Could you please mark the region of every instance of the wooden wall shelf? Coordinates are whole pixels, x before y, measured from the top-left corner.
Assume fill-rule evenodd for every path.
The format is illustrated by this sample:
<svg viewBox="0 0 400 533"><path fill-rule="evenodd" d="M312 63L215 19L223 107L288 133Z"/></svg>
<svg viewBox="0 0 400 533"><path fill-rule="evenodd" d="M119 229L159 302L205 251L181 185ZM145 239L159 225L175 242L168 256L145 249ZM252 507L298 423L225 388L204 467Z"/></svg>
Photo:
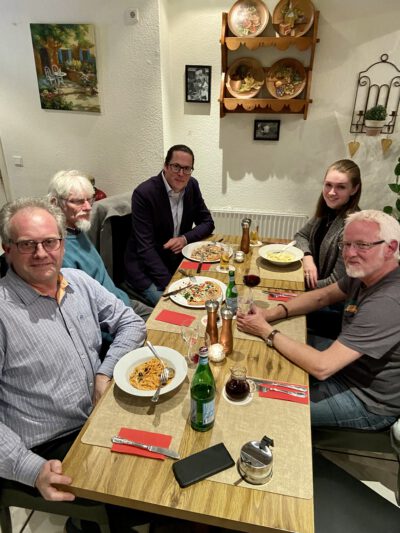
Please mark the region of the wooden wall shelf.
<svg viewBox="0 0 400 533"><path fill-rule="evenodd" d="M220 42L221 46L221 68L222 72L220 94L220 117L222 118L228 113L262 113L302 114L304 119L307 119L308 107L313 102L310 98L311 80L316 45L319 41L317 35L318 27L319 11L316 11L313 24L310 30L305 36L297 37L275 37L271 36L249 37L234 37L229 34L228 19L228 13L222 13L222 26ZM284 100L266 97L242 99L232 97L226 88L229 53L237 50L242 46L252 51L261 48L273 47L283 52L292 46L303 52L311 49L309 64L306 68L307 74L307 81L303 93L296 98ZM264 71L268 73L269 67L264 66Z"/></svg>

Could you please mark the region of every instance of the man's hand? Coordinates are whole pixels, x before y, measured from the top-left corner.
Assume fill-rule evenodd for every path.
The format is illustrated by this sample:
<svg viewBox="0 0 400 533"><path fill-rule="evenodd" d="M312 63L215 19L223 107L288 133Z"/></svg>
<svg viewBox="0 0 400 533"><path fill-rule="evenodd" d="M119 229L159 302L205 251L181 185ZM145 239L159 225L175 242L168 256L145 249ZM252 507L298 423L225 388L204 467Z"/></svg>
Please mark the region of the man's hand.
<svg viewBox="0 0 400 533"><path fill-rule="evenodd" d="M97 374L95 380L95 387L93 400L93 404L96 405L99 400L104 393L108 386L111 381L111 378L103 374Z"/></svg>
<svg viewBox="0 0 400 533"><path fill-rule="evenodd" d="M265 320L263 310L253 304L250 313L246 315L241 314L238 310L237 317L237 325L238 329L245 332L265 339L273 329Z"/></svg>
<svg viewBox="0 0 400 533"><path fill-rule="evenodd" d="M186 246L187 243L185 238L182 236L178 236L180 237L175 237L166 242L163 246L164 249L169 249L176 254L180 253L182 249Z"/></svg>
<svg viewBox="0 0 400 533"><path fill-rule="evenodd" d="M35 485L45 500L58 501L72 501L75 499L75 495L71 493L62 491L54 487L53 484L59 484L68 485L72 483L72 479L68 476L62 475L62 463L58 460L54 459L46 462L43 465L36 480Z"/></svg>
<svg viewBox="0 0 400 533"><path fill-rule="evenodd" d="M303 266L305 278L306 286L310 289L314 289L317 287L318 273L317 269L312 256L304 256L303 261Z"/></svg>

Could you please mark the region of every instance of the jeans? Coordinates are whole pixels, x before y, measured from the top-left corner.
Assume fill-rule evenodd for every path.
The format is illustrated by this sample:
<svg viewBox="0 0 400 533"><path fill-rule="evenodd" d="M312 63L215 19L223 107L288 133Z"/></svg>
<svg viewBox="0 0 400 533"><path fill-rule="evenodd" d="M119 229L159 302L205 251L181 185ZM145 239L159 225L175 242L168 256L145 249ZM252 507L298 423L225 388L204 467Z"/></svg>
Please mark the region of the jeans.
<svg viewBox="0 0 400 533"><path fill-rule="evenodd" d="M155 306L158 302L162 295L164 291L158 289L154 283L152 283L148 288L142 291L142 293L145 297L151 304Z"/></svg>
<svg viewBox="0 0 400 533"><path fill-rule="evenodd" d="M390 426L398 419L394 416L378 415L367 410L364 404L340 379L340 377L332 376L324 381L319 381L310 375L310 394L311 422L312 426L329 426L360 429L367 430L380 430ZM321 351L326 349L335 341L317 336L308 336L308 344Z"/></svg>

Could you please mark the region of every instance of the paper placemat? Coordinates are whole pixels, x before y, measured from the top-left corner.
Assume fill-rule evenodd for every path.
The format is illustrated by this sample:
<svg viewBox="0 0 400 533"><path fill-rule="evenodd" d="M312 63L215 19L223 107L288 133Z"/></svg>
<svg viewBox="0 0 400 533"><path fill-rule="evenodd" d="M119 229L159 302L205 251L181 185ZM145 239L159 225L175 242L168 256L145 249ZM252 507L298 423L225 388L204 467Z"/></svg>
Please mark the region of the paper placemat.
<svg viewBox="0 0 400 533"><path fill-rule="evenodd" d="M239 458L241 447L250 440L261 440L265 434L274 440L273 455L273 473L271 479L264 485L253 485L246 482L241 478L236 466L215 475L208 479L212 481L223 483L295 497L309 499L313 497L312 482L312 466L311 443L308 406L301 404L259 397L255 392L253 399L248 405L235 405L221 397L217 410L216 421L211 438L210 446L220 442L224 443L235 461Z"/></svg>
<svg viewBox="0 0 400 533"><path fill-rule="evenodd" d="M260 272L260 276L262 280L274 280L282 282L283 281L288 281L300 283L304 283L304 275L302 263L303 262L299 261L290 266L283 267L279 267L270 263L259 256L256 248L251 257L250 267L257 265Z"/></svg>
<svg viewBox="0 0 400 533"><path fill-rule="evenodd" d="M192 372L189 368L188 374L181 386L167 394L161 395L157 404L152 403L150 397L138 397L122 392L114 382L113 389L102 401L100 408L96 410L90 418L90 424L81 439L83 443L110 448L112 447L111 437L118 434L122 426L134 429L172 435L171 448L178 449L190 410L189 402L184 400L189 394Z"/></svg>
<svg viewBox="0 0 400 533"><path fill-rule="evenodd" d="M152 330L161 331L181 334L181 326L168 323L155 319L164 310L172 311L194 316L197 321L207 313L205 309L186 308L178 305L173 302L169 299L165 299L161 298L161 299L157 305L156 310L148 319L146 323L147 330Z"/></svg>

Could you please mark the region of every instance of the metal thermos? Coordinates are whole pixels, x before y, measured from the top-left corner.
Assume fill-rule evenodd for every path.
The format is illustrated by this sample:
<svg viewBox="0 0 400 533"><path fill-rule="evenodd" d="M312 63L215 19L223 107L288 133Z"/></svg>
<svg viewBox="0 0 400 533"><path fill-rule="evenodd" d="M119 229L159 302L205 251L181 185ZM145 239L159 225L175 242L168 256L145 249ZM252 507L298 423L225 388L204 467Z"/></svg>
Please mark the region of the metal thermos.
<svg viewBox="0 0 400 533"><path fill-rule="evenodd" d="M228 307L221 309L222 326L220 338L220 344L223 346L225 355L231 354L233 350L233 342L232 325L233 313Z"/></svg>
<svg viewBox="0 0 400 533"><path fill-rule="evenodd" d="M218 336L217 315L219 306L219 302L216 300L207 300L205 303L205 308L207 312L207 322L206 331L210 338L210 344L218 343Z"/></svg>

